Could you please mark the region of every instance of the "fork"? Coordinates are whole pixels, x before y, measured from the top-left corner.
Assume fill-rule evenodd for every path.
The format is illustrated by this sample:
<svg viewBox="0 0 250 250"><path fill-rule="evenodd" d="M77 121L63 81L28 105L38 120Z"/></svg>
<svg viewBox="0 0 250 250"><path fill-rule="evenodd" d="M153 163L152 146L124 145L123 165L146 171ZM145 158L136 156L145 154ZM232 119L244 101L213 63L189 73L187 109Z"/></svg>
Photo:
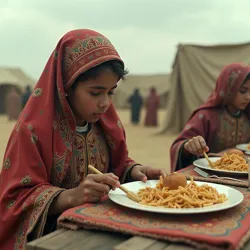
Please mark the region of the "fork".
<svg viewBox="0 0 250 250"><path fill-rule="evenodd" d="M241 182L244 182L244 180L236 179L237 178L225 177L220 177L216 175L211 175L206 172L202 170L197 167L193 169L195 170L194 171L200 175L206 178L215 178L225 180L229 180Z"/></svg>

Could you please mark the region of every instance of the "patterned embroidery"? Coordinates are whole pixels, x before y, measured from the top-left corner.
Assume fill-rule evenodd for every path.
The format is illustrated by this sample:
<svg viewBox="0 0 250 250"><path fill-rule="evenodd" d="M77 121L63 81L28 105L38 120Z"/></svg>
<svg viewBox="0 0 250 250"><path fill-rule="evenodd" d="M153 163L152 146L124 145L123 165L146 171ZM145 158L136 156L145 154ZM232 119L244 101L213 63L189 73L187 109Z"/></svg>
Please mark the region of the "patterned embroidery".
<svg viewBox="0 0 250 250"><path fill-rule="evenodd" d="M18 120L15 126L16 131L18 132L20 128L21 122L19 121Z"/></svg>
<svg viewBox="0 0 250 250"><path fill-rule="evenodd" d="M57 59L58 55L58 53L55 49L54 54L54 59Z"/></svg>
<svg viewBox="0 0 250 250"><path fill-rule="evenodd" d="M37 222L42 212L48 203L49 200L61 190L58 188L48 188L47 184L39 187L35 190L34 195L31 196L27 198L22 207L26 212L24 214L23 221L21 222L19 227L15 236L15 244L14 249L16 250L20 250L25 248L27 237L31 230Z"/></svg>
<svg viewBox="0 0 250 250"><path fill-rule="evenodd" d="M27 208L27 203L25 201L22 206L22 210L25 211Z"/></svg>
<svg viewBox="0 0 250 250"><path fill-rule="evenodd" d="M54 154L53 159L53 165L51 175L51 181L53 185L58 186L62 183L65 177L65 173L67 172L67 168L68 168L66 163L66 159L67 151L66 151L62 154L64 155L59 155L56 153Z"/></svg>
<svg viewBox="0 0 250 250"><path fill-rule="evenodd" d="M118 127L121 128L122 128L122 124L120 120L118 120L117 123Z"/></svg>
<svg viewBox="0 0 250 250"><path fill-rule="evenodd" d="M199 114L199 119L202 119L204 116L204 114Z"/></svg>
<svg viewBox="0 0 250 250"><path fill-rule="evenodd" d="M26 176L22 178L21 183L21 184L26 185L30 184L32 180L32 177L30 175L26 175Z"/></svg>
<svg viewBox="0 0 250 250"><path fill-rule="evenodd" d="M110 135L106 135L106 138L111 149L115 149L116 145L115 145L114 141Z"/></svg>
<svg viewBox="0 0 250 250"><path fill-rule="evenodd" d="M235 82L238 77L240 72L232 71L229 77L227 82L228 86L228 93L229 93L232 87L233 87Z"/></svg>
<svg viewBox="0 0 250 250"><path fill-rule="evenodd" d="M56 120L58 121L57 126L59 130L62 139L62 143L64 143L69 151L72 152L72 146L74 138L75 131L73 129L70 123L71 119L71 117L65 117L65 116L62 109L58 107L57 112L58 119ZM62 92L61 92L59 88L58 92L61 102L63 102ZM66 107L62 107L65 109L66 109ZM64 105L63 103L62 105Z"/></svg>
<svg viewBox="0 0 250 250"><path fill-rule="evenodd" d="M86 144L85 137L80 135L81 134L76 133L74 143L74 147L72 157L70 163L70 167L67 172L61 187L68 188L75 187L77 186L83 181L86 174L85 171L87 163L86 150Z"/></svg>
<svg viewBox="0 0 250 250"><path fill-rule="evenodd" d="M240 118L236 118L231 116L228 112L224 111L224 112L219 114L218 127L218 129L211 143L210 150L214 152L219 152L227 148L231 148L238 144L245 143L250 141L250 135L248 132L250 129L250 124L249 120L246 115L243 114Z"/></svg>
<svg viewBox="0 0 250 250"><path fill-rule="evenodd" d="M100 36L86 36L86 39L77 39L70 47L66 47L66 49L63 61L64 61L64 68L63 70L65 75L64 78L67 84L71 78L76 72L75 68L81 68L82 71L84 67L88 67L88 63L92 62L100 58L104 58L108 55L114 55L119 56L117 52L111 43L107 38ZM106 50L107 52L103 52Z"/></svg>
<svg viewBox="0 0 250 250"><path fill-rule="evenodd" d="M89 164L90 164L97 167L99 171L103 172L107 172L109 167L109 154L108 143L101 129L97 126L93 126L92 131L86 138L88 146L88 156Z"/></svg>
<svg viewBox="0 0 250 250"><path fill-rule="evenodd" d="M16 138L12 138L10 142L10 144L12 147L15 143L17 139Z"/></svg>
<svg viewBox="0 0 250 250"><path fill-rule="evenodd" d="M82 39L77 39L74 44L70 47L67 47L66 50L64 63L65 65L65 69L68 69L72 64L75 61L80 57L87 54L86 52L94 48L98 48L98 47L107 45L107 47L113 47L109 40L106 38L101 36L99 37L86 37L86 39L80 40Z"/></svg>
<svg viewBox="0 0 250 250"><path fill-rule="evenodd" d="M219 94L220 97L224 97L225 95L224 91L220 91Z"/></svg>
<svg viewBox="0 0 250 250"><path fill-rule="evenodd" d="M71 224L77 221L78 225L85 226L89 225L89 222L94 221L107 229L110 224L114 223L122 225L124 232L126 227L135 227L139 229L147 228L161 230L178 230L180 235L183 232L185 232L202 235L207 234L211 236L226 236L235 232L235 229L242 227L242 221L246 218L249 211L248 206L249 202L248 199L245 203L239 205L236 210L228 210L228 213L218 213L213 216L204 217L203 215L197 215L194 224L194 219L189 216L183 217L181 221L176 217L167 215L163 217L161 215L151 214L144 215L140 212L134 211L127 213L127 210L121 209L115 205L110 200L106 200L96 205L83 206L80 208L73 209L64 217L59 218L59 225L70 217ZM90 218L87 221L86 218Z"/></svg>
<svg viewBox="0 0 250 250"><path fill-rule="evenodd" d="M44 110L40 110L39 113L42 115L44 112Z"/></svg>
<svg viewBox="0 0 250 250"><path fill-rule="evenodd" d="M57 128L57 123L54 119L53 123L53 127L55 131Z"/></svg>
<svg viewBox="0 0 250 250"><path fill-rule="evenodd" d="M43 91L43 89L41 88L38 88L34 89L34 90L32 94L33 97L40 97L42 95Z"/></svg>
<svg viewBox="0 0 250 250"><path fill-rule="evenodd" d="M13 200L9 201L7 205L7 209L9 209L16 203L14 202L16 201Z"/></svg>
<svg viewBox="0 0 250 250"><path fill-rule="evenodd" d="M31 132L33 130L33 126L30 124L28 124L28 128Z"/></svg>
<svg viewBox="0 0 250 250"><path fill-rule="evenodd" d="M191 125L187 124L189 125L186 125L184 129L187 130L189 130L191 127Z"/></svg>
<svg viewBox="0 0 250 250"><path fill-rule="evenodd" d="M6 170L10 168L11 167L11 163L10 158L6 158L4 161L3 166L4 170Z"/></svg>
<svg viewBox="0 0 250 250"><path fill-rule="evenodd" d="M38 136L34 133L32 133L31 136L31 142L34 144L36 144L38 140Z"/></svg>
<svg viewBox="0 0 250 250"><path fill-rule="evenodd" d="M67 172L61 187L70 188L78 186L84 179L86 173L87 163L97 167L99 171L103 172L107 172L109 167L110 160L109 159L109 154L110 154L107 142L101 130L97 125L92 125L92 129L86 136L76 133L75 137L73 155L70 164L70 168L67 168ZM52 170L55 171L55 165ZM87 148L85 147L87 143Z"/></svg>

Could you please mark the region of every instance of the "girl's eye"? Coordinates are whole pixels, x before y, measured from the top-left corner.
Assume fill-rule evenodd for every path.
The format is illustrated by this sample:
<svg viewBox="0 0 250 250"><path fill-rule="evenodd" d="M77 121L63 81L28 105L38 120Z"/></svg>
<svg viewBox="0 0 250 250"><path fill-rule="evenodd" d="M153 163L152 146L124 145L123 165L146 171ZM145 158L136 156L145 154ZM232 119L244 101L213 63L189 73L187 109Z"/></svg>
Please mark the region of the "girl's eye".
<svg viewBox="0 0 250 250"><path fill-rule="evenodd" d="M102 93L100 92L91 92L89 93L93 96L98 96ZM113 90L112 92L108 92L109 97L110 96L114 95L114 94Z"/></svg>
<svg viewBox="0 0 250 250"><path fill-rule="evenodd" d="M97 96L101 93L99 92L91 92L89 93L93 96Z"/></svg>
<svg viewBox="0 0 250 250"><path fill-rule="evenodd" d="M247 92L247 90L240 89L239 92L243 94Z"/></svg>

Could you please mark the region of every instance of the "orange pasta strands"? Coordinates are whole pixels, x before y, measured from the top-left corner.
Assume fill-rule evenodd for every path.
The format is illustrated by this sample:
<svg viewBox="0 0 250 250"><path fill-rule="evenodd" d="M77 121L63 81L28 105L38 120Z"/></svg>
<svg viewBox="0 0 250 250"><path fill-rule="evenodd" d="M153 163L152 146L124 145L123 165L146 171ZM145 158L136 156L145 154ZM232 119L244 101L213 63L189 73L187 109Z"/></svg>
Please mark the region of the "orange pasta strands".
<svg viewBox="0 0 250 250"><path fill-rule="evenodd" d="M141 199L141 204L153 206L163 206L167 208L179 208L177 209L186 208L197 208L202 207L211 206L215 204L221 203L227 200L226 194L219 194L216 189L206 184L199 186L191 179L190 183L183 187L179 186L178 189L173 190L169 190L168 188L163 186L163 179L161 176L159 181L155 188L147 187L139 190L138 194Z"/></svg>
<svg viewBox="0 0 250 250"><path fill-rule="evenodd" d="M213 168L216 169L232 171L245 172L249 171L248 170L248 165L243 157L237 154L229 154L225 153L222 157L213 164Z"/></svg>

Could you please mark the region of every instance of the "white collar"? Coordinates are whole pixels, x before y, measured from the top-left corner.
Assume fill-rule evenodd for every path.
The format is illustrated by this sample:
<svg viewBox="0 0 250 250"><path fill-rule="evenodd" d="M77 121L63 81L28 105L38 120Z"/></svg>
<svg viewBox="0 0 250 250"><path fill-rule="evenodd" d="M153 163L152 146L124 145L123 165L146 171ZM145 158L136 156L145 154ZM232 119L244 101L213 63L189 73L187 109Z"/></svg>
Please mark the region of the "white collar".
<svg viewBox="0 0 250 250"><path fill-rule="evenodd" d="M88 131L88 125L89 125L87 121L86 125L82 126L76 126L76 131L80 133L83 133Z"/></svg>

